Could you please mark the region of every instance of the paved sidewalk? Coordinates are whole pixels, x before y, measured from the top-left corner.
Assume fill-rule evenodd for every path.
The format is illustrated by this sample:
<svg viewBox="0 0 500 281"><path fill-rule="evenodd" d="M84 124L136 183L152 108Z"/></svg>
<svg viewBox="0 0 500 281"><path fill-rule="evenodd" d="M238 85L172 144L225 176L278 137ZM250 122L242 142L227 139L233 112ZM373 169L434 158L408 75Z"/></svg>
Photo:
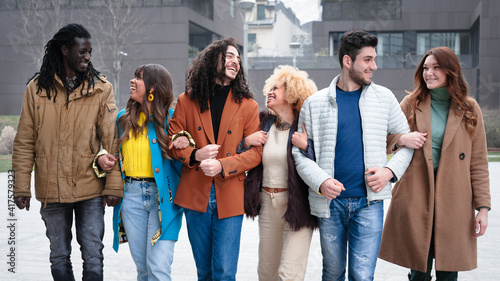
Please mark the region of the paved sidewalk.
<svg viewBox="0 0 500 281"><path fill-rule="evenodd" d="M45 229L39 213L40 203L34 198L31 202L31 211L15 209L15 217L10 217L7 202L7 173L0 173L0 280L36 281L52 280L50 273L49 253L48 240L45 235ZM493 210L489 214L489 226L485 236L478 239L478 268L472 271L459 273L459 280L489 281L500 280L500 256L498 252L500 248L500 215L496 204L500 199L500 163L490 163L490 171L491 189ZM136 280L136 271L127 245L122 245L118 254L112 250L112 208L106 208L106 233L104 239L105 247L104 251L105 261L105 280ZM244 219L237 279L244 281L258 280L256 271L258 256L257 252L258 240L258 230L257 221ZM196 271L184 223L181 230L180 240L176 243L172 273L174 281L196 280ZM313 236L309 258L306 280L310 281L321 280L321 267L322 259L319 242L319 234L316 230ZM406 280L407 269L379 260L375 275L375 281ZM79 247L74 237L72 257L76 280L81 280L82 261L80 256ZM10 250L11 246L15 246L15 273L8 272ZM8 225L15 222L15 245L8 244L11 233ZM387 210L390 201L386 200L384 203ZM17 221L7 221L12 218Z"/></svg>

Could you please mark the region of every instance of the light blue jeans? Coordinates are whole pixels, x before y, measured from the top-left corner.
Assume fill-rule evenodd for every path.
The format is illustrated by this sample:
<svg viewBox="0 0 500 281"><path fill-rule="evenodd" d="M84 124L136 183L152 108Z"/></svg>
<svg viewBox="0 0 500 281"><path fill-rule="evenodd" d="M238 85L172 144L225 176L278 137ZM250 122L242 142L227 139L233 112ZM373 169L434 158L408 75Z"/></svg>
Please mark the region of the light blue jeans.
<svg viewBox="0 0 500 281"><path fill-rule="evenodd" d="M365 281L374 279L374 273L380 246L383 223L383 201L373 201L368 205L365 197L360 198L340 198L332 200L330 206L331 215L330 218L319 218L320 239L323 258L323 281L344 281L346 270L346 257L348 251L348 280L357 281Z"/></svg>
<svg viewBox="0 0 500 281"><path fill-rule="evenodd" d="M131 180L126 180L124 188L124 194L121 212L121 215L128 241L131 254L137 268L137 281L153 280L170 281L171 266L173 259L175 241L171 240L158 240L154 247L151 243L151 239L156 232L160 227L159 213L158 208L158 189L156 183Z"/></svg>
<svg viewBox="0 0 500 281"><path fill-rule="evenodd" d="M198 280L208 281L217 280L235 280L236 276L240 244L240 237L242 225L242 215L222 219L218 219L215 189L213 185L212 186L206 213L204 213L184 208L188 233L197 269Z"/></svg>

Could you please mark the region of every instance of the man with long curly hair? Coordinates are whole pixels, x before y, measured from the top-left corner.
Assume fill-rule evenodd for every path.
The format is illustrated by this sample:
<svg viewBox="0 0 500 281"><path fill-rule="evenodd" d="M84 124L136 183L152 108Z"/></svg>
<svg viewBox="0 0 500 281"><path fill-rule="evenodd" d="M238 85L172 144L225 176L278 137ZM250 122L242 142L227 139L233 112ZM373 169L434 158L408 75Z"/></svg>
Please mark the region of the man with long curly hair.
<svg viewBox="0 0 500 281"><path fill-rule="evenodd" d="M113 206L120 202L122 195L122 183L120 173L117 166L112 169L117 151L117 137L115 133L116 106L114 100L112 85L95 69L90 61L92 50L91 35L82 25L73 23L62 27L45 46L45 53L40 71L29 81L24 96L18 129L14 142L12 162L15 173L15 202L18 208L29 210L31 194L30 186L33 164L35 168L35 193L38 200L44 203L40 210L41 215L46 227L46 234L50 242L50 254L51 270L54 280L74 280L71 259L72 226L74 212L77 239L81 247L83 263L83 280L103 280L103 267L104 205ZM96 157L102 168L109 169L106 180L97 176L93 168L93 162Z"/></svg>
<svg viewBox="0 0 500 281"><path fill-rule="evenodd" d="M249 90L240 59L240 54L234 38L230 37L214 41L208 46L193 60L193 64L187 75L185 92L179 96L176 108L169 126L169 136L171 141L181 135L192 137L196 145L182 150L173 148L170 152L172 156L184 163L174 203L184 207L189 237L196 265L199 280L235 280L239 251L241 227L242 226L245 172L259 164L262 147L253 147L240 154L236 153L240 141L245 137L257 131L259 126L258 106Z"/></svg>

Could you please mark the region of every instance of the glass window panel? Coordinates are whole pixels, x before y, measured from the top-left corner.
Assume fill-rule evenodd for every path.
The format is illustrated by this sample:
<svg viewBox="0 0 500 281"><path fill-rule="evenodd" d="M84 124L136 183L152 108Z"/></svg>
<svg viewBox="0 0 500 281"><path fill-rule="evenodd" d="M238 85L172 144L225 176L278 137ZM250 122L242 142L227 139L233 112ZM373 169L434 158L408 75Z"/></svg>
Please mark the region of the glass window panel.
<svg viewBox="0 0 500 281"><path fill-rule="evenodd" d="M257 6L257 20L261 20L265 19L265 5L260 4L258 5Z"/></svg>
<svg viewBox="0 0 500 281"><path fill-rule="evenodd" d="M392 33L390 39L391 37L390 44L390 53L391 55L402 54L403 52L403 34L401 33Z"/></svg>
<svg viewBox="0 0 500 281"><path fill-rule="evenodd" d="M251 52L256 51L256 34L254 33L249 33L248 36L248 51Z"/></svg>
<svg viewBox="0 0 500 281"><path fill-rule="evenodd" d="M461 54L471 54L471 38L470 33L466 32L462 32L461 34L460 32L460 46Z"/></svg>
<svg viewBox="0 0 500 281"><path fill-rule="evenodd" d="M340 39L343 34L342 32L332 32L334 33L330 33L329 54L331 56L338 56L338 51L339 43Z"/></svg>
<svg viewBox="0 0 500 281"><path fill-rule="evenodd" d="M430 43L430 34L428 33L418 33L417 36L417 55L424 55L430 48L429 49Z"/></svg>
<svg viewBox="0 0 500 281"><path fill-rule="evenodd" d="M380 56L388 55L390 50L390 34L388 33L380 33L377 35L378 39L377 50L377 55Z"/></svg>

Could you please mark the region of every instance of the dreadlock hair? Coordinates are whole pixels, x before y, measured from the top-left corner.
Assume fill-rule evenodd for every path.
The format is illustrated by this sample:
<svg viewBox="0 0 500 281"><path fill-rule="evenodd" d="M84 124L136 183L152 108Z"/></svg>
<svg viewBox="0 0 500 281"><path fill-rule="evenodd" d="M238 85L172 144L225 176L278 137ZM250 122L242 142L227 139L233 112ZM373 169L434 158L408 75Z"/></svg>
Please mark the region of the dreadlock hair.
<svg viewBox="0 0 500 281"><path fill-rule="evenodd" d="M222 79L224 75L225 56L228 47L232 46L236 48L239 55L239 49L237 48L236 39L232 37L219 39L214 41L201 52L196 57L193 61L191 67L188 71L186 77L186 82L185 93L190 96L191 100L198 100L201 112L205 110L209 109L208 102L214 91L216 78ZM240 103L243 98L253 98L253 94L249 90L244 72L243 66L240 61L240 69L235 78L231 83L232 97L235 102ZM217 72L217 67L220 62L222 66L222 73Z"/></svg>
<svg viewBox="0 0 500 281"><path fill-rule="evenodd" d="M48 99L51 99L51 92L54 92L54 103L57 93L54 74L56 74L60 79L67 90L67 97L68 99L71 87L67 84L65 71L63 63L63 55L61 49L63 45L70 49L76 44L75 38L85 38L89 39L92 37L85 27L80 24L74 23L70 23L59 30L48 43L44 47L45 52L41 68L28 82L34 79L37 81L37 94L44 89L46 90ZM75 88L82 84L85 86L85 82L90 86L86 89L88 94L91 85L94 88L94 79L96 78L104 82L100 77L100 72L96 71L90 61L84 73L78 73L75 83ZM81 93L83 96L83 89L86 87L82 87Z"/></svg>
<svg viewBox="0 0 500 281"><path fill-rule="evenodd" d="M408 117L408 122L412 130L416 130L416 119L415 114L421 101L431 93L427 86L423 74L424 64L427 58L432 55L446 75L446 87L451 98L458 106L463 113L462 120L470 136L474 137L475 129L478 121L475 115L472 101L468 96L468 86L463 74L461 66L455 53L449 47L438 47L429 50L423 57L420 62L415 71L414 78L414 85L411 92L406 91L409 95L409 107L410 113Z"/></svg>
<svg viewBox="0 0 500 281"><path fill-rule="evenodd" d="M170 118L168 111L174 99L172 84L172 80L170 74L166 68L158 64L146 64L137 68L134 74L136 78L140 77L142 71L142 77L145 87L145 93L141 103L135 101L131 99L128 100L125 112L117 121L122 131L119 141L122 143L130 138L130 133L135 138L147 128L149 121L154 122L158 142L160 146L162 155L164 159L170 159L167 153L168 147L168 138L165 130ZM151 103L152 112L149 112L146 104L148 102L148 96L151 90L154 91L150 93L155 97ZM140 126L138 122L142 111L148 117ZM167 116L167 121L164 120Z"/></svg>

